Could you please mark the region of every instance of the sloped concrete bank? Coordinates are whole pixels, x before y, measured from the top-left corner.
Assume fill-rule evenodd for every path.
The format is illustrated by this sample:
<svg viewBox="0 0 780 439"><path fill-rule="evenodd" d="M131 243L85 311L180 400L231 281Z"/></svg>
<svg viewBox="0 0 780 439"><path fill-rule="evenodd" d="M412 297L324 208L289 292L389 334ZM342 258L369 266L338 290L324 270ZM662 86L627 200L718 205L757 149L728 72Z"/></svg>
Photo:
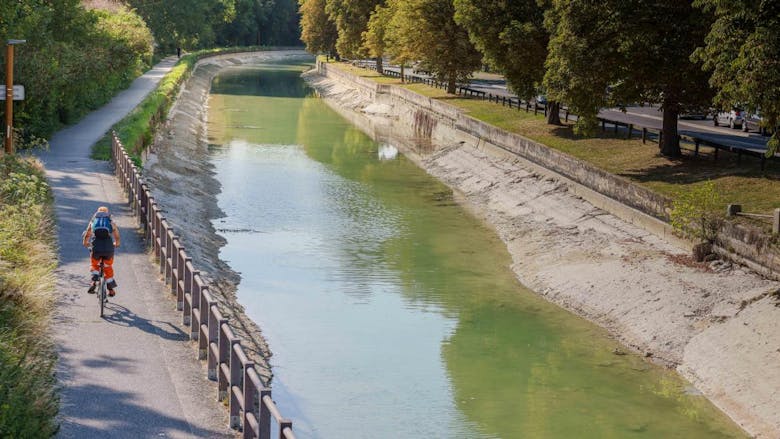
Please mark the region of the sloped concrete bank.
<svg viewBox="0 0 780 439"><path fill-rule="evenodd" d="M527 139L499 146L485 139L511 142L520 136L504 134L493 128L487 134L484 128L457 122L469 119L452 106L389 85L380 85L322 65L304 77L332 107L379 141L394 144L427 171L449 185L463 199L463 204L491 225L506 244L513 258L512 268L519 280L542 296L602 326L625 345L678 371L750 434L762 438L780 438L780 309L778 305L779 283L729 263L695 264L687 256L688 252L663 223L638 210L662 208L654 193L624 193L635 202L627 205L587 187L573 181L574 177L602 181L586 165ZM532 149L535 157L549 157L552 165L543 167L516 154ZM569 170L560 174L557 165ZM610 190L621 190L620 182Z"/></svg>
<svg viewBox="0 0 780 439"><path fill-rule="evenodd" d="M231 54L205 58L198 62L191 77L184 84L163 128L158 131L155 141L144 158L144 174L158 204L165 210L167 218L181 234L182 241L197 267L203 270L210 281L212 291L221 303L221 309L230 320L235 332L243 341L243 345L266 384L270 382L272 373L269 363L271 352L258 326L244 312L235 295L240 276L219 258L219 250L226 243L212 224L212 220L224 215L218 207L216 197L220 190L220 184L213 176L213 170L209 158L209 142L207 131L208 98L212 80L222 69L237 65L297 58L310 56L301 50L277 51Z"/></svg>

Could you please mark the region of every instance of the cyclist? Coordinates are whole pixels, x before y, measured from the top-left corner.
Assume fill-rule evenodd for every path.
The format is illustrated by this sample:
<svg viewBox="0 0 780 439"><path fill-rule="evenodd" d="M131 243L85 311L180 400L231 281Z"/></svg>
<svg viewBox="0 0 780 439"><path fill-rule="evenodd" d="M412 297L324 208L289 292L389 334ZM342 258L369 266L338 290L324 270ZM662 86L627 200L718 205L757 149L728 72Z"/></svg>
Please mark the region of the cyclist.
<svg viewBox="0 0 780 439"><path fill-rule="evenodd" d="M100 206L90 220L82 237L84 246L91 249L91 265L90 265L92 280L88 293L93 294L95 292L99 278L99 265L101 258L104 263L104 275L106 279L109 296L113 297L116 293L117 284L114 278L113 267L114 250L120 246L120 237L118 227L115 227L108 210L107 206Z"/></svg>

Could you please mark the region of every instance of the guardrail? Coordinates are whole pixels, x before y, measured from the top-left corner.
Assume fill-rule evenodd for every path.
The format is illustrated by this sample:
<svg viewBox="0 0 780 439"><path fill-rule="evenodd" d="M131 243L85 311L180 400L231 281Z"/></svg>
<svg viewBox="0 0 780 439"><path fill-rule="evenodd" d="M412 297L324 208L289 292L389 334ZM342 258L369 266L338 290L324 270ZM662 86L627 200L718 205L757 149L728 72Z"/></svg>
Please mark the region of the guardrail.
<svg viewBox="0 0 780 439"><path fill-rule="evenodd" d="M772 223L772 234L776 235L780 234L780 208L774 209L772 214L763 214L744 212L742 210L742 206L738 204L729 204L727 207L727 216L741 216L766 220L769 219Z"/></svg>
<svg viewBox="0 0 780 439"><path fill-rule="evenodd" d="M132 161L114 131L112 135L112 156L115 172L136 218L143 229L146 242L159 262L159 270L172 295L176 296L177 311L182 311L182 323L190 328L190 339L198 342L198 359L207 361L207 378L218 382L218 401L228 400L231 428L243 431L243 438L271 439L272 417L278 426L278 438L283 439L295 439L291 421L282 416L271 396L271 390L264 386L252 362L248 358L241 345L241 340L235 336L232 329L220 311L217 300L211 294L208 283L195 268L179 237L162 213L138 169Z"/></svg>

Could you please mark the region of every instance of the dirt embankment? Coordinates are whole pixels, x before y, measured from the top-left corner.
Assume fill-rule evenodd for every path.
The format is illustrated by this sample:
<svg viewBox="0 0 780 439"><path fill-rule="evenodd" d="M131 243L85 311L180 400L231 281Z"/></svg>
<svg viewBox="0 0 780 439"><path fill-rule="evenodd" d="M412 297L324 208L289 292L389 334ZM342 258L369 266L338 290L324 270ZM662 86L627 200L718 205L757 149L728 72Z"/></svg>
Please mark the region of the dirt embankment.
<svg viewBox="0 0 780 439"><path fill-rule="evenodd" d="M213 167L209 160L209 142L207 134L208 98L212 79L223 69L231 66L257 62L278 60L305 55L302 51L277 51L269 52L225 55L201 60L184 86L169 115L166 125L158 134L152 147L145 158L144 173L156 200L179 235L194 264L210 282L211 291L221 303L221 310L230 320L232 326L266 384L270 382L272 374L269 362L271 352L258 326L245 315L243 307L238 303L235 294L240 275L219 259L219 250L226 242L212 226L212 220L224 216L218 206L216 197L220 190L220 184L214 177Z"/></svg>
<svg viewBox="0 0 780 439"><path fill-rule="evenodd" d="M741 426L758 438L780 438L780 310L778 304L780 284L763 278L743 268L719 261L708 264L693 264L685 250L597 208L572 193L561 179L519 158L440 127L434 130L433 144L421 149L406 117L420 111L392 96L364 94L346 80L321 76L312 71L305 76L331 106L379 140L393 143L419 164L463 196L466 206L489 223L506 244L513 258L513 270L521 282L544 297L608 329L615 338L640 353L677 370Z"/></svg>

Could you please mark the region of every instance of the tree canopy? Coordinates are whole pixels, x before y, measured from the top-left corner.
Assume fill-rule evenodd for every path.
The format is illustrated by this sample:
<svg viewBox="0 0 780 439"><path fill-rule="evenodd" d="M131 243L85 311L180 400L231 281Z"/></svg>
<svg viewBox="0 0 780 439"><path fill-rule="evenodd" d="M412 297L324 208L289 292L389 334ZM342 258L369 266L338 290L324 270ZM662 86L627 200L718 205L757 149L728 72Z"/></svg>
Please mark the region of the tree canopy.
<svg viewBox="0 0 780 439"><path fill-rule="evenodd" d="M325 12L326 0L300 0L299 5L301 17L301 39L306 45L307 50L313 53L317 53L322 52L332 56L335 52L338 33L334 22L330 19L329 15Z"/></svg>
<svg viewBox="0 0 780 439"><path fill-rule="evenodd" d="M579 117L578 128L580 132L589 132L595 124L595 118L600 107L636 102L662 104L664 134L662 154L672 157L681 156L677 132L677 116L686 109L708 106L713 93L707 83L707 75L700 64L692 61L689 56L703 41L711 22L709 16L689 3L676 0L606 0L598 3L587 0L553 0L546 16L546 25L552 34L546 66L545 85L554 99L567 102Z"/></svg>
<svg viewBox="0 0 780 439"><path fill-rule="evenodd" d="M765 127L776 128L780 122L780 3L768 1L756 2L728 2L713 0L698 0L695 4L716 17L706 37L705 45L696 51L693 58L704 62L704 66L712 72L710 83L717 91L714 103L720 108L725 109L733 105L743 105L752 112L760 112ZM769 155L775 153L778 147L778 139L776 131L770 141Z"/></svg>
<svg viewBox="0 0 780 439"><path fill-rule="evenodd" d="M384 4L384 0L326 0L326 11L336 25L338 32L338 36L336 46L338 52L342 57L353 58L366 55L365 54L362 36L367 29L369 19L371 14L378 5Z"/></svg>
<svg viewBox="0 0 780 439"><path fill-rule="evenodd" d="M390 25L393 29L391 34L399 52L404 53L407 58L421 61L434 76L448 84L448 92L453 93L458 82L466 82L481 65L482 55L473 45L466 30L455 21L455 9L452 0L397 0L396 9Z"/></svg>

